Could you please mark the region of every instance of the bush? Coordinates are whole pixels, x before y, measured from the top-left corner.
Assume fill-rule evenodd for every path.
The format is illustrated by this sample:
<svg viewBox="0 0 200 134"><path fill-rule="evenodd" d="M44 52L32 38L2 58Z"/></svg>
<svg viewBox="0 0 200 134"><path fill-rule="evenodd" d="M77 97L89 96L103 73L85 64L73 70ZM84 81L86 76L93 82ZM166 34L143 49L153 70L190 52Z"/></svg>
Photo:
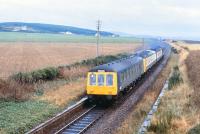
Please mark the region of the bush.
<svg viewBox="0 0 200 134"><path fill-rule="evenodd" d="M103 64L105 64L109 62L123 58L128 56L129 55L125 53L123 54L119 54L112 56L114 55L100 56L93 59L89 59L81 61L82 62L78 62L76 63L71 65L71 67L83 65L90 66L97 66Z"/></svg>
<svg viewBox="0 0 200 134"><path fill-rule="evenodd" d="M183 80L180 73L179 68L180 67L176 66L173 68L173 72L172 75L169 79L169 89L171 89L177 85L183 82Z"/></svg>
<svg viewBox="0 0 200 134"><path fill-rule="evenodd" d="M176 54L178 54L179 53L177 49L173 47L171 47L171 51Z"/></svg>
<svg viewBox="0 0 200 134"><path fill-rule="evenodd" d="M21 84L15 81L11 80L6 81L0 80L0 99L11 100L19 101L26 100L30 97L31 93L35 92L34 91L34 88L32 84Z"/></svg>
<svg viewBox="0 0 200 134"><path fill-rule="evenodd" d="M198 125L193 128L189 130L187 134L200 134L200 124Z"/></svg>
<svg viewBox="0 0 200 134"><path fill-rule="evenodd" d="M156 133L162 134L166 134L170 128L171 127L171 123L174 116L172 112L171 111L167 111L165 112L159 116L159 119L154 123L152 123L148 129L148 131L152 131Z"/></svg>
<svg viewBox="0 0 200 134"><path fill-rule="evenodd" d="M12 76L11 75L11 79L13 79L18 82L21 83L34 83L39 81L40 80L51 80L57 78L59 74L59 70L58 69L53 67L48 67L50 68L46 68L39 70L37 70L32 72L24 73L20 72Z"/></svg>

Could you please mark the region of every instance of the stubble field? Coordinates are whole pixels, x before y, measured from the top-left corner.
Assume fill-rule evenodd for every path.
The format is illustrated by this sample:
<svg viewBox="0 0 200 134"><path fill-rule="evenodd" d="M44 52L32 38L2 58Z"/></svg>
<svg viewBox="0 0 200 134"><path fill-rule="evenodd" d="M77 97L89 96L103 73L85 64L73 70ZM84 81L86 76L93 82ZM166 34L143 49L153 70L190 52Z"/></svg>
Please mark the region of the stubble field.
<svg viewBox="0 0 200 134"><path fill-rule="evenodd" d="M14 73L16 73L20 71L25 72L33 70L50 66L57 66L70 64L85 59L91 58L96 56L96 47L95 43L42 43L36 42L38 43L26 42L22 42L24 43L18 42L14 43L12 42L10 42L5 43L0 43L0 78L6 78ZM103 55L114 54L126 52L132 52L137 49L139 48L140 44L138 43L123 43L125 44L117 43L103 43L99 48L100 54Z"/></svg>

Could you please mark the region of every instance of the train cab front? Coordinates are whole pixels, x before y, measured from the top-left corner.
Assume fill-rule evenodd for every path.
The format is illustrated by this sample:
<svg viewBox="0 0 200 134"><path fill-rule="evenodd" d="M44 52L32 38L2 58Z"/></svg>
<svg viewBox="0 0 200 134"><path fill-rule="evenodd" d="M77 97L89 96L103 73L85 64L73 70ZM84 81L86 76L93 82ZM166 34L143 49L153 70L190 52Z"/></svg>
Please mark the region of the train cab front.
<svg viewBox="0 0 200 134"><path fill-rule="evenodd" d="M112 99L115 95L116 97L118 92L117 83L117 73L113 72L107 72L100 70L102 71L94 72L89 72L87 76L87 86L86 91L87 89L87 94L90 100L91 99L104 98L110 100L108 99Z"/></svg>

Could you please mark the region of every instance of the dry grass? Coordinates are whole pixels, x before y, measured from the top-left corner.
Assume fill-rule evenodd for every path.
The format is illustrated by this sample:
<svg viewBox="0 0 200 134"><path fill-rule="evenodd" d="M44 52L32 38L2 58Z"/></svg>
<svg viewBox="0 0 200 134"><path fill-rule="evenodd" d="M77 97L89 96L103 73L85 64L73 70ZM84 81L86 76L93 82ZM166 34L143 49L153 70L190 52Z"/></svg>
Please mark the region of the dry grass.
<svg viewBox="0 0 200 134"><path fill-rule="evenodd" d="M192 100L197 107L200 107L200 97L199 99L200 93L200 78L199 80L200 76L200 50L196 50L198 51L191 51L191 52L187 58L186 60L186 64L188 69L188 76L191 83L193 87L195 94L192 95L193 100Z"/></svg>
<svg viewBox="0 0 200 134"><path fill-rule="evenodd" d="M73 63L85 59L92 58L96 56L96 45L91 43L92 44L76 43L33 43L28 42L24 43L0 43L0 78L6 78L12 74L18 72L22 71L23 72L29 71L36 70L40 68L44 68L50 66L54 66L65 65ZM112 44L106 43L108 44L101 44L100 49L100 53L104 55L110 54L108 55L110 55L118 53L129 52L131 52L138 48L140 45L136 43L134 44Z"/></svg>
<svg viewBox="0 0 200 134"><path fill-rule="evenodd" d="M155 82L149 90L147 91L142 99L136 106L125 121L122 123L121 127L117 130L117 134L130 134L137 133L138 130L142 122L149 111L153 103L156 99L165 82L168 77L170 73L172 68L177 62L178 57L177 54L172 54L169 60L167 65L161 72Z"/></svg>
<svg viewBox="0 0 200 134"><path fill-rule="evenodd" d="M47 101L51 103L55 104L62 107L67 105L71 102L77 99L84 94L85 90L85 87L86 79L82 78L78 79L77 81L73 81L68 84L65 85L58 88L59 89L55 89L45 90L45 91L43 96L37 98L37 99Z"/></svg>
<svg viewBox="0 0 200 134"><path fill-rule="evenodd" d="M192 52L189 46L182 46L182 43L175 43L177 44L173 44L173 46L180 50L178 64L184 83L167 92L163 98L162 99L161 104L156 114L153 119L151 127L149 131L151 131L148 133L163 133L170 134L185 133L189 132L191 128L195 127L196 125L200 123L200 118L199 105L194 105L194 103L197 99L199 102L198 88L199 90L199 70L199 64L200 54ZM162 123L163 120L167 120L167 124L163 127L161 123ZM165 118L167 115L167 113L171 113L171 119L169 118ZM196 87L196 91L192 89ZM198 97L195 98L196 94ZM189 49L190 51L187 50ZM200 132L195 132L198 133Z"/></svg>
<svg viewBox="0 0 200 134"><path fill-rule="evenodd" d="M81 77L85 77L85 76L89 70L91 68L88 66L79 66L75 67L67 68L64 67L59 69L59 73L61 77L65 78L67 80L72 80L74 78Z"/></svg>
<svg viewBox="0 0 200 134"><path fill-rule="evenodd" d="M20 84L14 81L10 80L4 81L5 80L0 80L0 98L3 99L9 99L20 100L24 100L28 99L32 92L33 94L34 90L33 85L25 84Z"/></svg>

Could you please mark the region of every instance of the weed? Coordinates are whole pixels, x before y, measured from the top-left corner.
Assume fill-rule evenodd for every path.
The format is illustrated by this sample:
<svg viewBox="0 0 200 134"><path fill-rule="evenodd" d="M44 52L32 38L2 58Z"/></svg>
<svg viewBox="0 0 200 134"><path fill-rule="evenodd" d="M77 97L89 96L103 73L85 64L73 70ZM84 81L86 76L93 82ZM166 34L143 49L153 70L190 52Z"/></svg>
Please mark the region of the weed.
<svg viewBox="0 0 200 134"><path fill-rule="evenodd" d="M200 124L198 124L198 125L189 130L187 134L199 134L200 132Z"/></svg>
<svg viewBox="0 0 200 134"><path fill-rule="evenodd" d="M162 132L162 134L166 134L170 128L171 127L171 123L174 116L172 112L171 111L167 111L163 113L159 116L159 119L154 122L152 122L152 123L148 129L148 131L153 131L153 132L161 134Z"/></svg>
<svg viewBox="0 0 200 134"><path fill-rule="evenodd" d="M183 80L180 73L179 68L180 67L176 66L173 68L173 72L172 75L169 79L169 89L171 89L177 85L178 85L183 82Z"/></svg>

